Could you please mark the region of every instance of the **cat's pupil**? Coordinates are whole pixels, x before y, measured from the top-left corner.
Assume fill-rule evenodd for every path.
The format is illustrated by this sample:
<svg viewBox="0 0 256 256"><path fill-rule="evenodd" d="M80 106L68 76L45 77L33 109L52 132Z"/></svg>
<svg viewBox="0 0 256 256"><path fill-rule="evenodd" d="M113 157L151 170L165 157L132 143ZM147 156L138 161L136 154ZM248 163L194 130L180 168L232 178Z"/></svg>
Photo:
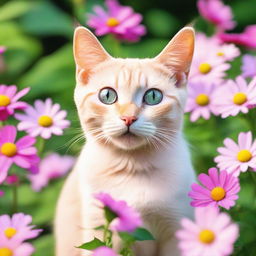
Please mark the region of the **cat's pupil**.
<svg viewBox="0 0 256 256"><path fill-rule="evenodd" d="M107 99L109 99L110 94L108 89L106 96Z"/></svg>

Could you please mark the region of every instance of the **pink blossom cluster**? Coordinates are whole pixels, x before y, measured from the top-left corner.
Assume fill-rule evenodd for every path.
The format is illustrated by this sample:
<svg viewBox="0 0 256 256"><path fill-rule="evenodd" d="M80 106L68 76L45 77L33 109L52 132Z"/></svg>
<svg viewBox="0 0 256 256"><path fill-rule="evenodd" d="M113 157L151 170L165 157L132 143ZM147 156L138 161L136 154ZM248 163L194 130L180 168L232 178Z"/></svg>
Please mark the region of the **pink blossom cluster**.
<svg viewBox="0 0 256 256"><path fill-rule="evenodd" d="M26 240L35 238L39 235L42 230L40 229L34 229L35 226L31 225L32 219L31 215L26 215L22 213L17 213L12 216L4 215L0 215L0 255L6 255L25 256L29 256L33 254L34 250L33 246L29 243L26 242Z"/></svg>

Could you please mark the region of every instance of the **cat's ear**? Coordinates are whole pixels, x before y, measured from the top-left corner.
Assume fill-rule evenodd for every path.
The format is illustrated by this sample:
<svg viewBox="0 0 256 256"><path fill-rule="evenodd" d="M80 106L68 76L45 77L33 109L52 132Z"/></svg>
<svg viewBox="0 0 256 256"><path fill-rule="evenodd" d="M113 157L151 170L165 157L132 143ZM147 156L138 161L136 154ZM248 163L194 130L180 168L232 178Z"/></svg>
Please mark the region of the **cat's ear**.
<svg viewBox="0 0 256 256"><path fill-rule="evenodd" d="M105 50L96 37L87 29L83 27L77 27L74 34L73 48L74 56L77 68L78 71L82 70L84 72L83 76L85 76L84 78L89 75L92 69L99 64L111 58L111 57Z"/></svg>
<svg viewBox="0 0 256 256"><path fill-rule="evenodd" d="M178 32L163 50L155 59L165 65L170 71L174 72L183 73L187 76L189 71L192 60L194 49L195 33L193 28L189 27L185 27Z"/></svg>

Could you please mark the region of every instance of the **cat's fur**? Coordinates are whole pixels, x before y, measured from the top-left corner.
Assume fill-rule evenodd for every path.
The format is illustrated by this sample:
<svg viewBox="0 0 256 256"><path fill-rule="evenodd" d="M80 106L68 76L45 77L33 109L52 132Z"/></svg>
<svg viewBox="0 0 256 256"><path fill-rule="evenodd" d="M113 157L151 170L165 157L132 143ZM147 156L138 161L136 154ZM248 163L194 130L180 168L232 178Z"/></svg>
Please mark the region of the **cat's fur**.
<svg viewBox="0 0 256 256"><path fill-rule="evenodd" d="M69 177L63 189L58 203L55 229L57 243L56 250L56 256L70 256L91 255L90 251L84 251L75 247L96 237L102 238L101 232L92 229L103 224L103 212L98 205L92 194L103 191L109 193L116 199L123 199L130 205L136 208L142 215L145 227L149 229L155 237L157 241L143 242L137 243L135 247L136 256L178 256L177 243L174 234L179 224L179 220L184 216L192 216L193 212L189 205L188 193L190 185L194 180L194 175L187 147L182 135L183 111L186 98L186 83L194 48L194 30L188 27L181 30L155 59L127 59L113 58L106 52L92 33L83 27L78 27L75 32L74 41L74 54L77 67L77 85L75 91L75 99L82 127L85 133L87 140L76 165ZM104 105L98 98L98 90L105 87L112 87L118 92L118 101L111 105ZM143 103L143 94L150 88L159 88L164 94L162 102L157 105L150 106ZM130 131L138 136L122 135L128 130L121 116L135 116L139 119L130 126ZM117 237L115 237L115 247L120 245Z"/></svg>

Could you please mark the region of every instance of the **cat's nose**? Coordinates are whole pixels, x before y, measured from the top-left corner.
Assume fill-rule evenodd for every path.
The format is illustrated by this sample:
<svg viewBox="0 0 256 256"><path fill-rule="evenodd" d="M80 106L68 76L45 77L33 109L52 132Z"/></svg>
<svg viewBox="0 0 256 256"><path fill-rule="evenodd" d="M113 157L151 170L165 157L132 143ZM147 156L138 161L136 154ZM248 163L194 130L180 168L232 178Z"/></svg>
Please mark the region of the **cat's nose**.
<svg viewBox="0 0 256 256"><path fill-rule="evenodd" d="M137 120L137 117L133 116L122 116L119 118L125 122L126 126L129 126Z"/></svg>

